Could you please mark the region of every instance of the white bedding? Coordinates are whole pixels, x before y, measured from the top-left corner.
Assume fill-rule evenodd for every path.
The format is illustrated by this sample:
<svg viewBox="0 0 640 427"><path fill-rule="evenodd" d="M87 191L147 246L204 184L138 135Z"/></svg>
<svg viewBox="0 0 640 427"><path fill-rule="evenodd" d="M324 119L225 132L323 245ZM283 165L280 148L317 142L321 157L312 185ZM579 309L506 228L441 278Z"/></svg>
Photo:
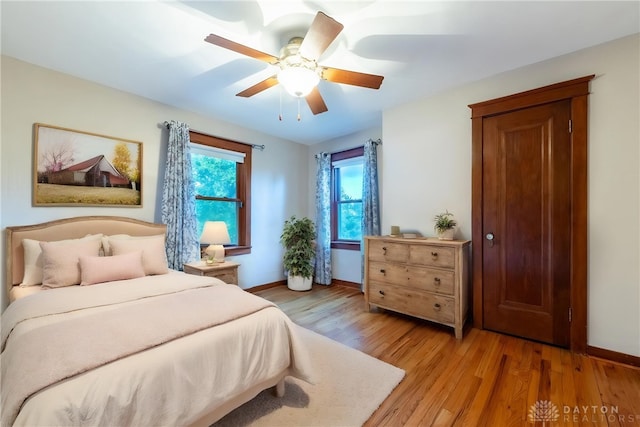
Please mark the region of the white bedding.
<svg viewBox="0 0 640 427"><path fill-rule="evenodd" d="M306 350L301 346L289 319L276 307L270 306L243 317L167 342L58 382L31 395L23 404L14 422L5 405L6 398L20 387L11 387L10 377L31 374L19 371L29 364L10 352L13 342L22 341L18 337L36 333L38 328L88 319L98 313L105 318L116 311L114 306L137 304L149 294L172 293L185 286L196 288L212 286L234 287L212 278L170 272L169 274L83 287L77 286L41 292L14 302L2 316L2 342L11 333L1 356L3 413L2 424L31 425L188 425L200 422L210 423L234 407L228 407L228 402L249 392L255 394L260 387L274 384L283 375L291 375L312 382L312 370ZM94 308L77 310L77 301L92 299ZM211 301L211 310L223 310L226 301ZM56 362L47 358L47 354L36 354L43 364ZM44 316L41 310L44 303L46 310L56 314ZM177 313L165 313L170 320ZM22 316L31 320L17 322Z"/></svg>

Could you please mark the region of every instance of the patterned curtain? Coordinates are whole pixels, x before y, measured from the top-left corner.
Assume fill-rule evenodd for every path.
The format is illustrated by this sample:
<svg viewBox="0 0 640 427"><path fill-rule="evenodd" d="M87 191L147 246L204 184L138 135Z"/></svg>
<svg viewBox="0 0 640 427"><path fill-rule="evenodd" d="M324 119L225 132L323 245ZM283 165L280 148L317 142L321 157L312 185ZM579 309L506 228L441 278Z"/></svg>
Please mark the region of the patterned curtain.
<svg viewBox="0 0 640 427"><path fill-rule="evenodd" d="M182 271L184 262L191 262L200 258L199 239L197 232L197 222L189 143L189 125L176 121L172 121L168 124L169 132L169 137L162 198L162 222L167 224L166 249L169 268Z"/></svg>
<svg viewBox="0 0 640 427"><path fill-rule="evenodd" d="M364 145L363 171L362 208L363 212L362 217L362 228L361 255L361 283L364 283L364 236L373 235L380 235L380 213L379 202L378 179L377 156L377 146L381 141L368 140Z"/></svg>
<svg viewBox="0 0 640 427"><path fill-rule="evenodd" d="M331 261L331 226L330 222L331 214L330 186L331 176L331 155L327 153L321 153L316 155L317 163L316 206L316 249L315 272L315 282L319 284L330 285L332 280Z"/></svg>

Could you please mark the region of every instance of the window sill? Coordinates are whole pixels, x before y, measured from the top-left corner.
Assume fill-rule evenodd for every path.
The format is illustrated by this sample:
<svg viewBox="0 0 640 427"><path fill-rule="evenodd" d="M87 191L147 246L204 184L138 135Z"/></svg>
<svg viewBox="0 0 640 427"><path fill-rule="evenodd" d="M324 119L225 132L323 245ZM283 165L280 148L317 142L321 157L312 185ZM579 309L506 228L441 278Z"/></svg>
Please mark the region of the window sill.
<svg viewBox="0 0 640 427"><path fill-rule="evenodd" d="M360 251L360 242L346 241L332 241L331 244L331 248L334 249L340 249L349 250Z"/></svg>
<svg viewBox="0 0 640 427"><path fill-rule="evenodd" d="M225 248L225 254L228 255L237 255L250 254L251 252L251 246L233 246L235 247L231 247Z"/></svg>
<svg viewBox="0 0 640 427"><path fill-rule="evenodd" d="M225 256L233 256L237 255L250 254L251 252L251 246L234 246L230 247L225 247ZM201 254L205 250L208 245L201 245Z"/></svg>

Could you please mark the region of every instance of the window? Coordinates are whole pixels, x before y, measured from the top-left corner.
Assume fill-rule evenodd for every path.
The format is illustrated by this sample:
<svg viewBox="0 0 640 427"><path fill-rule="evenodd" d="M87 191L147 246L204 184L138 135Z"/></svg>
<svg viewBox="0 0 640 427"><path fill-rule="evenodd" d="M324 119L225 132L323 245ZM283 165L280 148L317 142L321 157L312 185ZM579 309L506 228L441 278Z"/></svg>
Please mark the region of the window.
<svg viewBox="0 0 640 427"><path fill-rule="evenodd" d="M332 181L331 198L332 202L331 211L332 248L359 250L362 236L362 196L363 174L363 157L364 151L362 147L331 154L332 168Z"/></svg>
<svg viewBox="0 0 640 427"><path fill-rule="evenodd" d="M212 136L190 131L192 167L196 198L196 212L198 223L198 236L202 232L205 221L225 221L232 243L224 249L228 255L235 255L249 253L251 248L250 235L250 213L251 153L252 147L249 145Z"/></svg>

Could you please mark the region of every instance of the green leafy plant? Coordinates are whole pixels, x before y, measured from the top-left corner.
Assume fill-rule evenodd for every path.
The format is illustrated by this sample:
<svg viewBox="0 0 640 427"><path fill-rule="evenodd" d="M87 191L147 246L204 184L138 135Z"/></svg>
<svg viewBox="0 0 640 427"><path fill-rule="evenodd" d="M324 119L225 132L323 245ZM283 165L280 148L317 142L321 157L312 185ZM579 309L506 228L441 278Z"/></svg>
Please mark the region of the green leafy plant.
<svg viewBox="0 0 640 427"><path fill-rule="evenodd" d="M315 256L314 239L315 241L315 225L310 219L305 217L300 219L293 216L285 221L282 234L280 238L280 242L285 249L283 260L284 267L290 276L301 276L307 278L312 278L314 267L312 263Z"/></svg>
<svg viewBox="0 0 640 427"><path fill-rule="evenodd" d="M458 223L453 219L453 214L446 211L443 213L439 214L434 217L435 224L434 229L436 232L441 233L447 230L454 228Z"/></svg>

